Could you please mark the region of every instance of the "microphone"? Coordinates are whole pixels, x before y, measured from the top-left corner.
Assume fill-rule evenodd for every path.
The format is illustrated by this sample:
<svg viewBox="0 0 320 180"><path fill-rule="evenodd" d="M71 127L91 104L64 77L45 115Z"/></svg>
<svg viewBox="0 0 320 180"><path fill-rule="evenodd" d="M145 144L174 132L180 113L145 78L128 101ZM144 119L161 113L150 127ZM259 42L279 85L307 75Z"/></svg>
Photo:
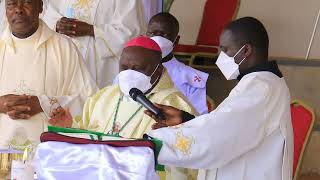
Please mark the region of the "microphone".
<svg viewBox="0 0 320 180"><path fill-rule="evenodd" d="M164 120L165 118L162 112L148 99L147 98L140 90L136 88L132 88L131 90L130 88L129 94L132 99L137 102L144 106L145 108L155 114L155 116L159 119Z"/></svg>

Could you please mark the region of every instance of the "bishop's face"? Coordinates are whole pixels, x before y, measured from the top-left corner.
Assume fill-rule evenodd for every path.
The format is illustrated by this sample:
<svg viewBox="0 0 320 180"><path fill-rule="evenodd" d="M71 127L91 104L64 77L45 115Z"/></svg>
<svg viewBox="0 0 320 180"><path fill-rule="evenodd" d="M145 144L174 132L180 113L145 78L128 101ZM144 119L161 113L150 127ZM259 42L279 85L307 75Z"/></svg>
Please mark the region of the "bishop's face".
<svg viewBox="0 0 320 180"><path fill-rule="evenodd" d="M39 15L42 11L42 8L43 4L42 0L6 0L5 3L6 10L6 14L8 21L11 30L14 35L20 38L24 38L28 37L34 33L37 29L39 24Z"/></svg>
<svg viewBox="0 0 320 180"><path fill-rule="evenodd" d="M128 70L129 69L137 71L142 73L146 75L147 76L151 76L154 71L153 77L152 75L151 79L151 83L153 83L157 78L161 76L162 72L162 66L159 67L161 68L157 68L158 65L161 64L161 53L156 51L151 50L140 47L128 47L123 50L120 60L120 71Z"/></svg>

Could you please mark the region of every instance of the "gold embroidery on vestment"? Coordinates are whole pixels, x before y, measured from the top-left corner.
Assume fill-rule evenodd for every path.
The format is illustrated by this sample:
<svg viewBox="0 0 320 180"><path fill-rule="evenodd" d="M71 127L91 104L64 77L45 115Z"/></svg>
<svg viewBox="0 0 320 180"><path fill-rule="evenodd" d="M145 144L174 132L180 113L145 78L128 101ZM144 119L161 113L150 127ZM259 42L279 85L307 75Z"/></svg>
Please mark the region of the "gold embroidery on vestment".
<svg viewBox="0 0 320 180"><path fill-rule="evenodd" d="M183 135L182 131L178 131L177 133L176 131L176 144L173 145L174 149L176 149L180 151L185 155L186 155L186 156L191 154L192 143L193 145L194 143L194 139L191 137L187 137Z"/></svg>

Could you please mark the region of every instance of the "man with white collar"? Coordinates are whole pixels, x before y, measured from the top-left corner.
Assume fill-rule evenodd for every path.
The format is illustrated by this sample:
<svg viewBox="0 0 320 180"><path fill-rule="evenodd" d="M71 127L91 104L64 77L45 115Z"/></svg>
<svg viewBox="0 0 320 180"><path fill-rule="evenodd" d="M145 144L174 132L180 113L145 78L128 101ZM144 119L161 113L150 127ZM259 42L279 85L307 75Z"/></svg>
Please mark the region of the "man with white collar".
<svg viewBox="0 0 320 180"><path fill-rule="evenodd" d="M199 114L204 114L208 112L208 109L206 101L206 83L208 78L208 74L195 69L180 62L174 57L173 52L174 47L178 42L180 37L178 36L179 30L179 23L176 18L172 15L168 13L159 13L152 17L148 24L147 35L148 36L155 41L156 41L161 48L162 54L162 61L175 85L187 98L195 108Z"/></svg>
<svg viewBox="0 0 320 180"><path fill-rule="evenodd" d="M42 11L43 0L5 0L5 5L7 21L9 25L0 38L0 151L8 149L23 150L26 148L34 148L39 141L40 135L47 127L50 114L52 110L59 106L62 106L69 109L72 113L77 114L81 113L83 103L89 96L97 91L97 87L86 68L84 63L74 44L67 38L49 29L46 24L39 19L39 15Z"/></svg>
<svg viewBox="0 0 320 180"><path fill-rule="evenodd" d="M268 60L269 39L268 34L263 24L258 20L252 17L243 17L228 24L220 36L220 44L221 52L216 63L227 80L238 79L239 82L226 99L211 113L194 118L189 114L171 107L163 106L158 106L166 117L164 121L160 120L153 128L172 126L151 131L149 135L162 141L163 145L157 162L167 165L200 169L197 180L292 180L293 154L293 133L290 110L290 95L289 90L276 62ZM152 116L150 112L145 113Z"/></svg>

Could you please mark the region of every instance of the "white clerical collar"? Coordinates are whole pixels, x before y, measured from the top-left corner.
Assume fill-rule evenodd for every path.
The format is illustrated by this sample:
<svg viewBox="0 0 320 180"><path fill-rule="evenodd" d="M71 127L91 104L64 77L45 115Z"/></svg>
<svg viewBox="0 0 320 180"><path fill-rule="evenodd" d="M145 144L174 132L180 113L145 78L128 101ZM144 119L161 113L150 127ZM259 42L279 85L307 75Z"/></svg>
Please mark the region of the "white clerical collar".
<svg viewBox="0 0 320 180"><path fill-rule="evenodd" d="M22 43L27 43L31 42L27 40L34 38L32 37L39 35L39 37L35 43L34 41L35 48L39 48L43 44L49 39L57 33L52 30L40 19L39 22L39 26L37 31L31 36L25 39L20 39L12 35L12 34L10 29L8 25L0 37L0 43L2 42L10 47L9 49L14 53L15 53L15 46L14 41Z"/></svg>

